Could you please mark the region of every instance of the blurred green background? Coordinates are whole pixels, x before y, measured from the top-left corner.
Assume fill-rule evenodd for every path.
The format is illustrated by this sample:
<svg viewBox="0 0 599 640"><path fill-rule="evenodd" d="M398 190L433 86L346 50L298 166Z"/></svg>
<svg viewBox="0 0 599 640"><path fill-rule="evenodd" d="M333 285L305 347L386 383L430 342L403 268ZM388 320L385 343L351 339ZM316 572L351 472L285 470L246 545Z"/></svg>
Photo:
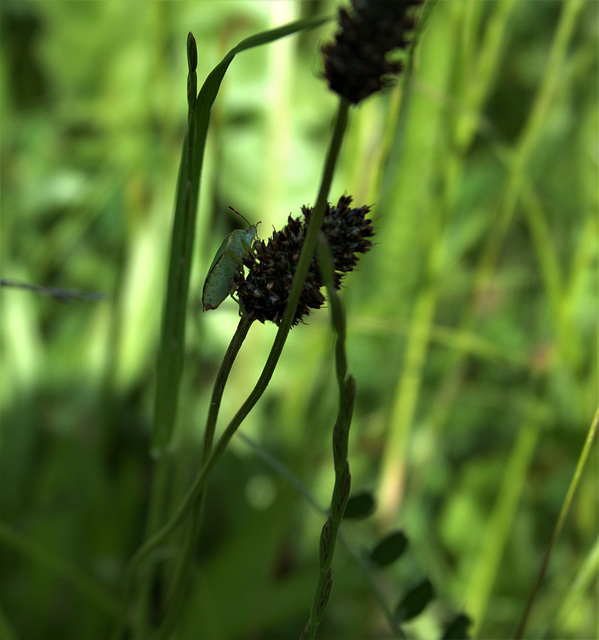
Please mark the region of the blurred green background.
<svg viewBox="0 0 599 640"><path fill-rule="evenodd" d="M350 546L358 556L389 531L401 527L410 539L410 550L397 566L365 575L347 549L337 547L332 598L321 630L322 638L385 638L391 635L368 582L372 579L390 607L422 576L430 576L439 598L407 630L412 638L433 638L457 610L469 613L477 638L512 638L541 564L597 403L597 77L597 2L439 1L417 47L412 81L370 98L353 112L330 200L349 192L357 205L371 204L379 242L345 281L350 369L358 384L350 447L353 490L372 489L379 503L372 518L342 527ZM108 300L63 302L26 291L2 289L0 629L14 638L105 638L112 624L124 566L142 540L151 470L150 444L155 369L176 178L186 119L186 35L191 30L199 42L198 84L232 46L248 35L304 16L333 14L337 3L321 1L63 2L3 0L1 31L1 277L52 286L106 293ZM240 430L260 445L258 452L237 436L212 476L199 558L177 638L295 638L305 623L316 579L318 538L324 517L263 458L265 452L298 478L321 505L327 506L333 481L330 441L337 401L328 313L324 309L293 330L269 389ZM171 487L174 505L192 479L214 376L238 320L236 305L231 301L204 315L200 288L216 247L239 222L226 209L230 204L256 223L263 238L315 199L337 100L320 78L319 46L335 29L333 24L241 54L232 63L213 110L203 178L187 329L187 352L174 451L179 476ZM599 474L596 443L529 623L529 638L597 638ZM253 387L265 360L277 327L255 325L235 365L222 406L220 426L230 419Z"/></svg>

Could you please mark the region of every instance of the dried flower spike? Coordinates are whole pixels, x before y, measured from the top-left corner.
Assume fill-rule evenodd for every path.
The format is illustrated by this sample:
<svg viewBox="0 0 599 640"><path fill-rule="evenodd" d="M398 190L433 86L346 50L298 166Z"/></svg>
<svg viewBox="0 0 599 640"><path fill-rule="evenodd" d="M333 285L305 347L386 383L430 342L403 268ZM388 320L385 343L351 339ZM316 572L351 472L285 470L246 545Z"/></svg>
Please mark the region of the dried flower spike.
<svg viewBox="0 0 599 640"><path fill-rule="evenodd" d="M328 81L330 88L351 103L356 104L373 93L390 84L391 77L401 72L403 67L400 62L387 60L387 54L394 49L405 49L409 43L409 38L415 26L414 7L424 0L352 0L352 12L342 7L339 11L339 29L335 35L335 42L326 44L321 48L324 55L324 76Z"/></svg>
<svg viewBox="0 0 599 640"><path fill-rule="evenodd" d="M311 218L313 209L302 206L303 220L289 216L287 225L280 231L275 231L267 243L257 240L254 244L254 252L245 256L243 262L250 272L244 280L242 273L234 278L242 309L251 320L270 321L280 325L303 244ZM351 196L342 196L335 207L328 203L322 229L330 245L335 271L334 287L339 288L344 274L352 270L357 262L356 254L368 251L373 244L369 239L374 233L370 219L365 218L371 207L350 208ZM313 256L293 322L295 326L312 309L319 309L325 302L321 289L324 285L315 256Z"/></svg>

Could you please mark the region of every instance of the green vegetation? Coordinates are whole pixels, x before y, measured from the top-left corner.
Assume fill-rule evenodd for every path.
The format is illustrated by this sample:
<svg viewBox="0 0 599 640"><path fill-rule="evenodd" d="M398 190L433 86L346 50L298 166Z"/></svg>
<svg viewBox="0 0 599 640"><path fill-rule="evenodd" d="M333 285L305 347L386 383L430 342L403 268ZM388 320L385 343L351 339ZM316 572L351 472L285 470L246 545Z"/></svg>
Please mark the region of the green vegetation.
<svg viewBox="0 0 599 640"><path fill-rule="evenodd" d="M318 579L319 537L342 467L330 452L334 426L342 402L354 402L348 451L352 491L348 511L369 517L341 521L333 564L333 587L317 638L386 638L395 633L417 639L464 636L469 616L475 638L514 638L534 591L524 637L581 639L596 636L599 564L597 443L598 197L597 180L598 6L590 0L439 1L435 4L404 75L395 86L352 109L328 200L350 193L357 207L371 204L376 243L343 282L332 325L328 310L315 311L290 332L270 383L212 470L204 496L189 517L132 576L135 606L129 611L138 638L152 638L145 614L164 607L163 585L183 577L163 638L297 638L306 624ZM278 329L272 324L239 324L238 307L230 298L208 314L202 311L202 284L220 242L239 225L228 205L261 224L263 238L316 199L339 100L321 78L320 46L336 29L332 21L238 53L230 62L212 108L203 160L201 176L182 360L165 358L166 333L161 325L169 277L169 252L179 168L191 159L181 151L188 125L186 36L191 30L198 44L197 87L243 39L300 20L334 15L334 2L55 2L11 0L2 4L1 278L83 292L79 298L1 287L2 350L0 365L0 638L107 638L124 612L124 580L134 554L179 508L201 465L258 381ZM229 373L223 358L234 334L239 352L229 374L215 425L213 384ZM548 549L547 570L536 593L535 584Z"/></svg>

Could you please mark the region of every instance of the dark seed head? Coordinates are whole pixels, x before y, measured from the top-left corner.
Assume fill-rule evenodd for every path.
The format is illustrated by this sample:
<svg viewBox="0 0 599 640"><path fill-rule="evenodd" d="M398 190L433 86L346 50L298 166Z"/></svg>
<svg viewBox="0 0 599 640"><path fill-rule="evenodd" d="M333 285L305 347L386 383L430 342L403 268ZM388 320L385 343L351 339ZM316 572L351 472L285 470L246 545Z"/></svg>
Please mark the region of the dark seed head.
<svg viewBox="0 0 599 640"><path fill-rule="evenodd" d="M331 89L355 105L373 93L390 84L391 77L401 72L403 67L400 62L388 60L386 55L394 49L406 49L415 26L414 7L424 0L352 0L352 11L343 8L339 10L339 26L334 42L325 44L322 48L324 56L324 76L327 80Z"/></svg>
<svg viewBox="0 0 599 640"><path fill-rule="evenodd" d="M281 231L275 231L267 243L257 240L254 244L254 252L244 257L244 263L249 272L245 280L241 274L235 280L238 295L243 309L250 319L262 322L268 320L280 325L303 244L314 209L302 206L303 220L289 216L287 225ZM350 208L352 197L343 195L335 206L328 204L323 223L322 230L328 240L332 254L335 273L334 286L339 289L344 274L353 269L357 262L356 254L368 251L372 245L370 238L374 233L370 219L365 218L371 207ZM292 325L298 324L313 309L318 309L326 302L321 290L324 285L315 256L313 257Z"/></svg>

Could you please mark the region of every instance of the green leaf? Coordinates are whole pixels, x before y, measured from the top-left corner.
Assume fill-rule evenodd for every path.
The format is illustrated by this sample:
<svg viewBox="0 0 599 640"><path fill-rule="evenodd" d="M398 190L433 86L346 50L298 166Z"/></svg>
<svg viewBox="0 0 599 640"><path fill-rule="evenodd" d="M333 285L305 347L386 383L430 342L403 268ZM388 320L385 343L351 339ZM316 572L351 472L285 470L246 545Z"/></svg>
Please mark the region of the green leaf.
<svg viewBox="0 0 599 640"><path fill-rule="evenodd" d="M372 514L376 506L375 499L369 491L363 491L355 494L349 498L343 517L345 519L360 519L365 518Z"/></svg>
<svg viewBox="0 0 599 640"><path fill-rule="evenodd" d="M434 590L432 584L429 579L424 580L407 592L397 606L394 615L395 621L399 624L407 621L419 615L434 597Z"/></svg>
<svg viewBox="0 0 599 640"><path fill-rule="evenodd" d="M403 555L408 545L408 539L401 530L390 534L378 543L369 555L369 561L377 568L382 568L391 564Z"/></svg>
<svg viewBox="0 0 599 640"><path fill-rule="evenodd" d="M454 617L454 618L447 626L444 635L442 636L442 640L468 640L470 636L467 629L472 625L472 620L467 615L460 613Z"/></svg>

